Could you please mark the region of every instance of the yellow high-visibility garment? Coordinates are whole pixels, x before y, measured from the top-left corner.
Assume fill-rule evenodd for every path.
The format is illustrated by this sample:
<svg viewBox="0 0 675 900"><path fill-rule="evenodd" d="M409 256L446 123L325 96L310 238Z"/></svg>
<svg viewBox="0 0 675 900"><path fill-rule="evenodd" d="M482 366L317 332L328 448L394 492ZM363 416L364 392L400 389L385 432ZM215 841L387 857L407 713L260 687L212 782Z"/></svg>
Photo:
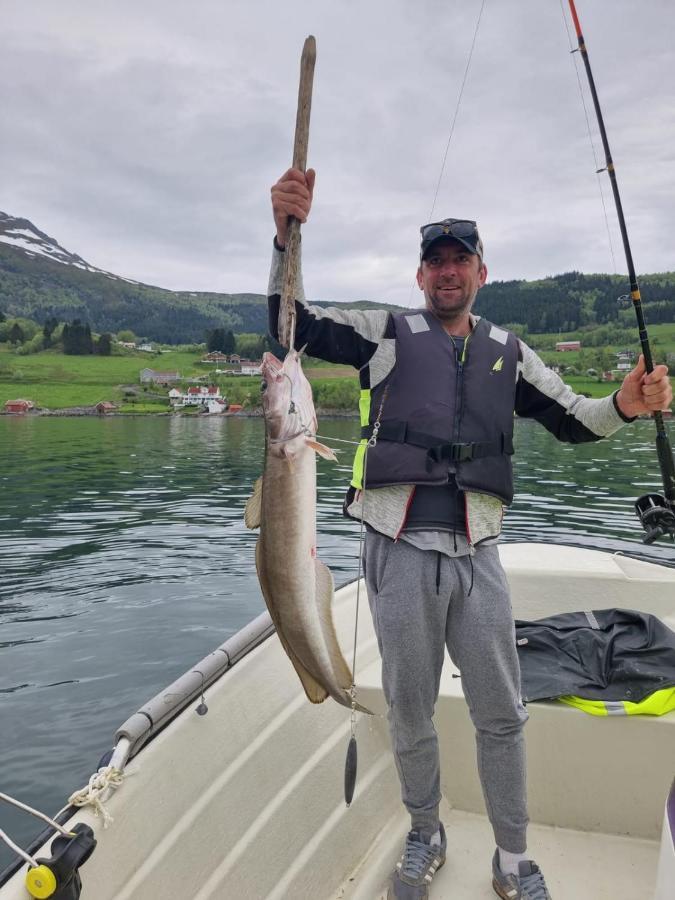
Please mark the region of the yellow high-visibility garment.
<svg viewBox="0 0 675 900"><path fill-rule="evenodd" d="M566 696L558 698L560 702L573 706L595 716L626 715L651 715L660 716L675 710L675 687L656 691L638 703L626 701L614 701L606 702L594 700L590 700L575 696Z"/></svg>

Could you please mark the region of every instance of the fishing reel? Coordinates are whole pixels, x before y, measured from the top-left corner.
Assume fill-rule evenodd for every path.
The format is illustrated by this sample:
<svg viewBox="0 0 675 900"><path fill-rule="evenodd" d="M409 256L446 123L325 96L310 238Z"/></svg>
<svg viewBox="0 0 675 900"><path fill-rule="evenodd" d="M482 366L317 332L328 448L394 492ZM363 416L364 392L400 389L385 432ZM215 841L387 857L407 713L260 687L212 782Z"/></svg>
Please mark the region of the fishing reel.
<svg viewBox="0 0 675 900"><path fill-rule="evenodd" d="M643 543L650 544L663 536L669 536L671 540L675 541L675 510L665 497L660 494L644 494L635 503L636 513L646 533L643 539Z"/></svg>
<svg viewBox="0 0 675 900"><path fill-rule="evenodd" d="M46 858L37 858L38 865L30 868L26 875L26 889L32 898L53 898L53 900L79 900L82 888L79 869L90 857L96 845L93 829L82 823L76 823L70 836L59 835L51 844L52 857Z"/></svg>

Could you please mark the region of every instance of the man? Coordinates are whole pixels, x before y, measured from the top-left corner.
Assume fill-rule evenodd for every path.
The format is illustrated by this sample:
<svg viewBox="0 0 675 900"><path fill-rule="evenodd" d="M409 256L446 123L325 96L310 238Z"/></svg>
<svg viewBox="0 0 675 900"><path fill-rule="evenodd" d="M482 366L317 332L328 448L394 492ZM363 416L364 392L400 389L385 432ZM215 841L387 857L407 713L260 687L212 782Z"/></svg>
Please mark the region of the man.
<svg viewBox="0 0 675 900"><path fill-rule="evenodd" d="M474 221L449 219L422 227L417 285L424 293L426 311L410 310L399 314L316 308L304 304L301 279L297 287L295 344L314 356L357 367L361 384L362 436L345 505L346 514L367 522L364 562L369 601L383 662L382 673L393 751L411 827L387 896L407 900L425 899L434 873L446 860L446 835L439 818L440 786L438 743L432 720L446 647L462 675L462 685L476 731L479 773L497 847L492 862L493 889L505 900L547 900L550 896L540 869L526 854L527 822L523 726L528 716L521 702L519 670L508 587L497 551L503 509L513 498L511 462L514 413L537 419L560 440L577 442L601 439L641 413L666 408L673 397L665 365L646 375L642 359L613 396L595 401L574 394L526 345L509 332L471 314L472 305L487 276L482 243ZM283 256L290 214L305 222L311 209L315 174L289 170L271 189L276 232L269 295L269 329L276 337ZM366 451L366 441L375 433L377 442Z"/></svg>

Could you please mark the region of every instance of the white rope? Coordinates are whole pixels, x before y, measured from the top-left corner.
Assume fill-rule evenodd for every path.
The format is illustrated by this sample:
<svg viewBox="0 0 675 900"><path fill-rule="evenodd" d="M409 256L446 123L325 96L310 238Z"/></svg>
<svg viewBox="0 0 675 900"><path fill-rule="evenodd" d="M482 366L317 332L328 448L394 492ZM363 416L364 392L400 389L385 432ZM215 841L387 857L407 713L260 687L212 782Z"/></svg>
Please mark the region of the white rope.
<svg viewBox="0 0 675 900"><path fill-rule="evenodd" d="M113 822L113 818L103 804L102 795L120 786L124 778L125 773L113 766L104 766L91 776L87 785L83 788L73 793L68 800L69 805L81 807L88 805L92 806L96 815L102 817L103 827L106 828Z"/></svg>
<svg viewBox="0 0 675 900"><path fill-rule="evenodd" d="M22 858L30 865L34 867L38 866L37 861L12 841L6 833L0 828L0 839L4 841L14 852Z"/></svg>
<svg viewBox="0 0 675 900"><path fill-rule="evenodd" d="M8 803L44 821L65 836L71 837L73 833L66 829L56 821L45 814L19 801L4 793L0 792L0 800Z"/></svg>

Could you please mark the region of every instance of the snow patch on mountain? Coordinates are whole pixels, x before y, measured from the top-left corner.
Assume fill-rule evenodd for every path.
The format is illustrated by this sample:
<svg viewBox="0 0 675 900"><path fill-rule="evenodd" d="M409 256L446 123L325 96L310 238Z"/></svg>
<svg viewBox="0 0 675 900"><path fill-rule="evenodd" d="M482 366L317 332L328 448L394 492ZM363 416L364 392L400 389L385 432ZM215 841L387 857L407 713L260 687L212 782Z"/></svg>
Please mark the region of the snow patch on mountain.
<svg viewBox="0 0 675 900"><path fill-rule="evenodd" d="M20 251L31 258L39 256L61 264L76 267L89 272L103 275L114 280L121 280L136 285L140 282L124 278L91 265L79 256L66 250L55 240L35 227L29 220L14 217L0 211L0 241Z"/></svg>

